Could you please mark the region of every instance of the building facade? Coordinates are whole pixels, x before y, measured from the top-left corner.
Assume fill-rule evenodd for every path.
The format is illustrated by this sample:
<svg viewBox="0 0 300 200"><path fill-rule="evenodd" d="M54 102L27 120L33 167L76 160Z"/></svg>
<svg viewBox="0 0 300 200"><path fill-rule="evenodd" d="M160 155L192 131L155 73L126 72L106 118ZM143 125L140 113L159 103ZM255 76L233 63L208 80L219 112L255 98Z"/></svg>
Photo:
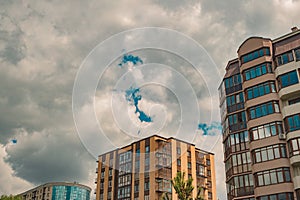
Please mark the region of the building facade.
<svg viewBox="0 0 300 200"><path fill-rule="evenodd" d="M76 183L56 182L52 182L54 183L48 183L44 184L32 189L20 194L19 196L21 196L23 200L90 200L90 196L91 188L88 187L84 185Z"/></svg>
<svg viewBox="0 0 300 200"><path fill-rule="evenodd" d="M225 163L227 191L228 200L234 199L253 200L283 200L300 199L300 86L299 82L300 74L300 31L295 27L291 32L274 40L260 37L251 37L241 44L237 52L237 58L230 61L226 67L226 73L219 88L221 117L223 130L224 161Z"/></svg>
<svg viewBox="0 0 300 200"><path fill-rule="evenodd" d="M176 175L178 171L185 172L186 178L193 177L193 185L195 189L193 191L193 196L197 195L197 187L203 187L203 196L208 200L216 200L216 189L214 165L214 155L196 148L195 145L172 138L166 138L155 135L141 140L119 149L100 155L98 161L98 167L96 171L97 175L95 182L97 186L95 191L97 200L110 200L114 199L123 200L160 200L165 193L174 200L177 199L174 188L172 188L171 181Z"/></svg>

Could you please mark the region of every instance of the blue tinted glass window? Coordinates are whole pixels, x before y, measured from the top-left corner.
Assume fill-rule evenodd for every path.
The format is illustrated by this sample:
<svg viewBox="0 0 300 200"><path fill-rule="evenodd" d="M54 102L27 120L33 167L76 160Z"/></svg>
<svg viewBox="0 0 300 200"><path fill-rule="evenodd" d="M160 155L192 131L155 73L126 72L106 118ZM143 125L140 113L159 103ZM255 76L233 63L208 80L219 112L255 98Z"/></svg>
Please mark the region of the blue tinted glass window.
<svg viewBox="0 0 300 200"><path fill-rule="evenodd" d="M248 90L248 99L252 99L253 97L253 92L252 91L254 90Z"/></svg>
<svg viewBox="0 0 300 200"><path fill-rule="evenodd" d="M292 71L288 73L283 75L279 76L279 84L281 88L287 87L288 86L293 85L298 83L298 78L297 71Z"/></svg>
<svg viewBox="0 0 300 200"><path fill-rule="evenodd" d="M262 65L262 74L266 74L267 72L266 65L264 65L266 64Z"/></svg>
<svg viewBox="0 0 300 200"><path fill-rule="evenodd" d="M247 80L251 79L250 78L250 72L249 71L245 73L246 79Z"/></svg>

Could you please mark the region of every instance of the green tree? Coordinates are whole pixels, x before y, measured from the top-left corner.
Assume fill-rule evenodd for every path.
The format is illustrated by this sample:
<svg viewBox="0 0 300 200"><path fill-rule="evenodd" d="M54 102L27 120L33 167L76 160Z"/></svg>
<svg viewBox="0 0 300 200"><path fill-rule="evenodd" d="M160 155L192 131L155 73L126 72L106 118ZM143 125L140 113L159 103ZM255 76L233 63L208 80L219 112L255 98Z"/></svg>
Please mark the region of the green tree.
<svg viewBox="0 0 300 200"><path fill-rule="evenodd" d="M11 195L7 196L8 195L2 195L0 198L0 200L21 200L23 199L19 196L15 196Z"/></svg>
<svg viewBox="0 0 300 200"><path fill-rule="evenodd" d="M193 189L194 191L194 186L192 185L193 181L194 180L190 177L186 180L184 179L185 175L185 173L183 172L177 172L177 174L172 181L172 185L175 190L176 194L178 195L178 199L181 200L193 200L192 195ZM202 187L198 187L197 190L197 195L195 199L196 200L204 200L203 195L203 189ZM164 197L163 200L169 200L169 198L168 197Z"/></svg>
<svg viewBox="0 0 300 200"><path fill-rule="evenodd" d="M172 181L172 184L175 190L179 200L192 200L192 192L194 188L192 184L193 180L193 179L189 177L186 181L184 178L185 176L185 172L177 172L177 174Z"/></svg>

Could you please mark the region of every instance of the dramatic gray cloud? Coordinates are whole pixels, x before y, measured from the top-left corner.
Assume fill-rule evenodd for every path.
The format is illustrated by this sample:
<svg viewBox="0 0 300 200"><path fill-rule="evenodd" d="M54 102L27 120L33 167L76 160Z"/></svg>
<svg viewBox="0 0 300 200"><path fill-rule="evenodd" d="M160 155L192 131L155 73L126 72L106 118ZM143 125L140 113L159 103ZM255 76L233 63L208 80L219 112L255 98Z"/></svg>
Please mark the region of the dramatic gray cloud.
<svg viewBox="0 0 300 200"><path fill-rule="evenodd" d="M128 29L147 26L155 26L174 29L186 34L194 39L204 47L215 62L222 74L227 60L234 58L239 44L249 36L256 35L274 38L288 32L290 28L298 23L300 2L291 0L258 1L250 0L235 1L201 0L171 1L146 0L142 2L138 0L110 1L109 0L95 1L70 0L62 2L57 0L49 1L0 1L0 112L0 142L1 146L0 163L0 194L18 193L43 182L55 180L78 181L89 185L94 189L95 167L94 158L87 153L76 134L71 108L72 90L77 70L88 53L99 43L112 35ZM189 78L196 91L201 109L208 108L210 99L204 91L205 86L194 73L193 69L180 59L165 54L146 51L135 53L147 62L157 62L172 66ZM162 88L156 88L154 93L145 93L145 101L140 104L146 108L158 102L168 110L169 128L162 131L175 130L178 119L174 117L179 112L177 101L173 93ZM119 132L118 127L111 124L111 118L105 119L100 114L111 112L109 107L110 101L104 94L112 93L110 84L122 74L108 69L106 83L98 89L96 97L96 110L99 114L99 122L109 130ZM221 141L218 136L209 135L211 143L207 148L216 153L218 193L219 199L225 199L224 168ZM202 138L198 137L195 142L201 146ZM17 144L10 143L13 138L18 140ZM214 105L217 104L217 97L214 97ZM115 144L122 144L122 141L116 141ZM216 84L221 81L217 77ZM201 77L207 79L214 77ZM218 115L213 118L218 119Z"/></svg>

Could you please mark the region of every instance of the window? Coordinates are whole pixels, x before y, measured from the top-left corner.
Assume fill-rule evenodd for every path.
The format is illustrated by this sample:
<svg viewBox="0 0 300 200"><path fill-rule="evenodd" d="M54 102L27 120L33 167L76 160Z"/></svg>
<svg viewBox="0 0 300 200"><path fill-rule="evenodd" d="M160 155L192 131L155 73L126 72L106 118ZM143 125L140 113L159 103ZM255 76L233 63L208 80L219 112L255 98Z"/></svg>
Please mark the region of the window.
<svg viewBox="0 0 300 200"><path fill-rule="evenodd" d="M277 184L285 182L291 182L291 179L290 172L289 168L283 167L285 168L280 168L259 172L255 174L254 175L257 187L269 185Z"/></svg>
<svg viewBox="0 0 300 200"><path fill-rule="evenodd" d="M150 196L149 195L145 195L144 198L144 200L150 200Z"/></svg>
<svg viewBox="0 0 300 200"><path fill-rule="evenodd" d="M229 198L231 199L235 197L245 196L254 194L254 190L253 186L254 186L253 182L253 178L252 174L244 174L246 175L235 176L230 179L227 184L227 190Z"/></svg>
<svg viewBox="0 0 300 200"><path fill-rule="evenodd" d="M281 158L286 158L287 156L286 148L285 144L278 144L270 146L269 146L257 149L256 148L253 152L252 150L252 156L254 163L258 163L262 162L276 159Z"/></svg>
<svg viewBox="0 0 300 200"><path fill-rule="evenodd" d="M139 192L139 182L136 182L134 186L134 191L135 193Z"/></svg>
<svg viewBox="0 0 300 200"><path fill-rule="evenodd" d="M273 82L266 82L246 89L246 96L248 100L256 98L270 93L275 93L276 91L275 83Z"/></svg>
<svg viewBox="0 0 300 200"><path fill-rule="evenodd" d="M229 126L229 130L230 132L240 130L246 128L246 118L244 110L243 112L241 112L234 114L228 116Z"/></svg>
<svg viewBox="0 0 300 200"><path fill-rule="evenodd" d="M201 176L205 176L205 167L203 165L199 164L198 166L197 164L197 175Z"/></svg>
<svg viewBox="0 0 300 200"><path fill-rule="evenodd" d="M277 56L276 57L277 66L283 65L287 63L292 62L294 60L292 51L288 51L290 52L287 52L281 55Z"/></svg>
<svg viewBox="0 0 300 200"><path fill-rule="evenodd" d="M297 71L295 70L290 72L289 72L285 74L281 75L278 77L278 81L279 89L287 87L298 83L299 82L298 79Z"/></svg>
<svg viewBox="0 0 300 200"><path fill-rule="evenodd" d="M296 98L295 98L288 101L288 104L291 105L295 104L300 103L300 97Z"/></svg>
<svg viewBox="0 0 300 200"><path fill-rule="evenodd" d="M136 149L136 155L137 157L140 156L140 149L138 149L140 148Z"/></svg>
<svg viewBox="0 0 300 200"><path fill-rule="evenodd" d="M145 147L145 152L148 153L150 152L150 147L148 146Z"/></svg>
<svg viewBox="0 0 300 200"><path fill-rule="evenodd" d="M236 74L232 76L225 79L224 78L225 87L225 91L227 95L234 92L242 89L241 82L242 82L241 80L241 76L240 74Z"/></svg>
<svg viewBox="0 0 300 200"><path fill-rule="evenodd" d="M177 165L180 166L181 166L181 160L179 159L177 159Z"/></svg>
<svg viewBox="0 0 300 200"><path fill-rule="evenodd" d="M210 177L211 175L211 170L207 170L207 176Z"/></svg>
<svg viewBox="0 0 300 200"><path fill-rule="evenodd" d="M191 162L188 162L188 169L191 169Z"/></svg>
<svg viewBox="0 0 300 200"><path fill-rule="evenodd" d="M267 55L268 57L270 54L270 49L265 47L263 48L262 48L258 50L252 52L242 56L241 59L242 63L246 63L256 59L263 56Z"/></svg>
<svg viewBox="0 0 300 200"><path fill-rule="evenodd" d="M211 164L209 159L206 159L206 165L208 166L212 165Z"/></svg>
<svg viewBox="0 0 300 200"><path fill-rule="evenodd" d="M263 196L258 197L258 200L294 200L294 198L293 193L277 193L279 194L275 194Z"/></svg>
<svg viewBox="0 0 300 200"><path fill-rule="evenodd" d="M227 109L228 112L230 113L244 108L244 99L243 94L241 91L240 93L230 96L226 97Z"/></svg>
<svg viewBox="0 0 300 200"><path fill-rule="evenodd" d="M244 131L242 132L237 133L233 134L229 134L231 135L226 139L224 143L225 152L225 156L227 159L227 156L231 153L238 152L236 151L241 151L247 149L248 149L248 143L249 139L248 135L248 131Z"/></svg>
<svg viewBox="0 0 300 200"><path fill-rule="evenodd" d="M290 116L286 117L285 120L285 124L286 132L288 132L295 131L300 129L300 113Z"/></svg>
<svg viewBox="0 0 300 200"><path fill-rule="evenodd" d="M244 71L243 74L244 80L248 80L253 79L257 77L261 76L268 73L273 73L272 66L272 64L270 63L263 63L263 64L253 67Z"/></svg>
<svg viewBox="0 0 300 200"><path fill-rule="evenodd" d="M189 151L187 151L187 156L190 157L191 157L191 152Z"/></svg>
<svg viewBox="0 0 300 200"><path fill-rule="evenodd" d="M256 140L257 140L273 136L284 133L283 132L282 123L280 122L272 122L274 123L270 123L266 124L256 127L250 129L250 135L251 141Z"/></svg>
<svg viewBox="0 0 300 200"><path fill-rule="evenodd" d="M242 152L244 153L234 154L233 154L226 160L225 165L226 177L228 178L232 175L251 171L251 159L250 152Z"/></svg>
<svg viewBox="0 0 300 200"><path fill-rule="evenodd" d="M300 59L300 48L299 48L295 50L296 61L299 61Z"/></svg>
<svg viewBox="0 0 300 200"><path fill-rule="evenodd" d="M177 146L176 151L179 156L181 154L181 150L180 147L178 147Z"/></svg>
<svg viewBox="0 0 300 200"><path fill-rule="evenodd" d="M289 152L289 156L291 157L296 155L300 155L300 138L296 138L288 141Z"/></svg>
<svg viewBox="0 0 300 200"><path fill-rule="evenodd" d="M208 192L208 199L212 199L212 193L210 192Z"/></svg>
<svg viewBox="0 0 300 200"><path fill-rule="evenodd" d="M268 115L275 113L279 113L279 106L278 102L274 101L270 102L268 102L257 106L251 107L248 111L249 120L250 119L254 119Z"/></svg>
<svg viewBox="0 0 300 200"><path fill-rule="evenodd" d="M145 190L149 190L150 189L150 185L149 180L146 180L144 184L144 188Z"/></svg>

